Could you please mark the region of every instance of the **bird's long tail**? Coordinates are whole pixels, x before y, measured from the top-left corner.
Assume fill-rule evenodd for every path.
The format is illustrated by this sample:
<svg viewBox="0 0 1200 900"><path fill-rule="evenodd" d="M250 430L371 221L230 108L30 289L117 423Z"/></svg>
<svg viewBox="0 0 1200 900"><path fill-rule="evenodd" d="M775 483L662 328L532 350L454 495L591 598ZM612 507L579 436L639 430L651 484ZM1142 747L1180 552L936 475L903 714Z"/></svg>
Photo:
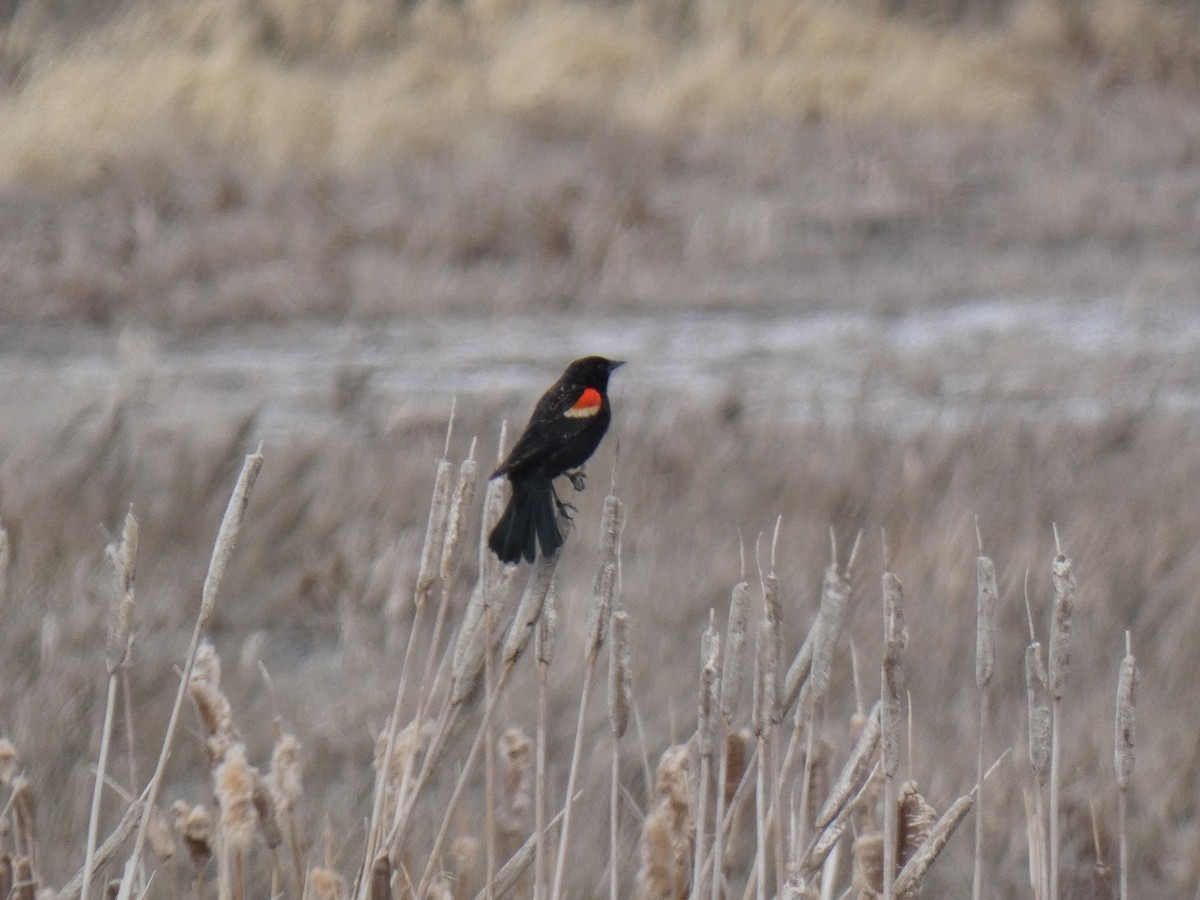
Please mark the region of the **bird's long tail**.
<svg viewBox="0 0 1200 900"><path fill-rule="evenodd" d="M543 556L550 556L562 546L563 540L557 521L556 502L552 484L549 480L538 479L513 483L512 493L504 512L489 536L489 547L501 561L511 564L519 562L521 558L533 563L539 544Z"/></svg>

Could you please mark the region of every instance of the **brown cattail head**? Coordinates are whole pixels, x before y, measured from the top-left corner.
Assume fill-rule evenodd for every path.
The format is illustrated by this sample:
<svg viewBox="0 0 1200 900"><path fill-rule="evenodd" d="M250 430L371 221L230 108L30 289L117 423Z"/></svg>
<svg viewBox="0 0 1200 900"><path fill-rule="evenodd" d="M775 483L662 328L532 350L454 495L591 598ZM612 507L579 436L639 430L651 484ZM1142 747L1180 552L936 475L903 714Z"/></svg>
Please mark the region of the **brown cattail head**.
<svg viewBox="0 0 1200 900"><path fill-rule="evenodd" d="M1029 757L1033 772L1040 785L1045 786L1049 774L1051 743L1051 712L1046 671L1042 656L1041 644L1035 640L1025 650L1025 669L1027 692L1028 738Z"/></svg>
<svg viewBox="0 0 1200 900"><path fill-rule="evenodd" d="M1071 560L1061 552L1055 557L1052 567L1055 597L1053 607L1048 663L1049 687L1054 700L1062 700L1068 675L1072 612L1075 603L1076 583Z"/></svg>
<svg viewBox="0 0 1200 900"><path fill-rule="evenodd" d="M376 857L371 869L369 900L392 900L393 895L391 887L391 862L388 854L384 853Z"/></svg>
<svg viewBox="0 0 1200 900"><path fill-rule="evenodd" d="M224 760L230 747L240 739L232 721L231 705L220 687L221 668L220 660L212 644L204 641L198 647L188 685L188 693L194 703L205 734L205 745L210 765L215 768Z"/></svg>
<svg viewBox="0 0 1200 900"><path fill-rule="evenodd" d="M210 816L204 807L200 805L192 807L181 801L177 801L171 806L175 817L175 829L188 851L190 860L198 877L213 854L213 836Z"/></svg>
<svg viewBox="0 0 1200 900"><path fill-rule="evenodd" d="M175 842L170 826L157 807L151 807L148 813L150 821L147 831L147 838L152 850L160 860L164 861L173 857L175 852Z"/></svg>
<svg viewBox="0 0 1200 900"><path fill-rule="evenodd" d="M1126 654L1121 663L1118 682L1115 723L1115 739L1114 762L1118 786L1122 791L1127 788L1133 773L1135 760L1136 700L1136 691L1139 674L1136 660L1131 651L1129 633L1126 632Z"/></svg>
<svg viewBox="0 0 1200 900"><path fill-rule="evenodd" d="M623 526L623 503L614 495L610 494L605 499L598 556L599 560L593 587L593 600L587 628L586 657L593 660L598 654L604 642L617 584L621 534Z"/></svg>
<svg viewBox="0 0 1200 900"><path fill-rule="evenodd" d="M750 594L748 583L743 580L734 586L731 597L725 644L725 653L721 677L721 713L727 723L731 722L736 712L738 702L741 691L744 648L748 625Z"/></svg>
<svg viewBox="0 0 1200 900"><path fill-rule="evenodd" d="M454 467L447 459L440 459L436 465L435 480L414 594L414 603L420 607L426 601L439 570L445 533L450 506Z"/></svg>
<svg viewBox="0 0 1200 900"><path fill-rule="evenodd" d="M11 794L7 804L11 808L15 827L15 846L19 853L29 857L36 867L37 829L36 804L32 784L22 773L13 778Z"/></svg>
<svg viewBox="0 0 1200 900"><path fill-rule="evenodd" d="M677 745L666 750L660 759L656 775L656 801L643 823L640 845L640 865L637 877L637 897L641 900L686 897L691 868L693 822L689 803L690 793L688 764L689 752L687 745Z"/></svg>
<svg viewBox="0 0 1200 900"><path fill-rule="evenodd" d="M901 786L898 798L898 810L897 825L899 830L898 849L898 865L902 866L914 856L923 843L927 840L938 817L936 809L932 807L920 793L915 782L909 781Z"/></svg>
<svg viewBox="0 0 1200 900"><path fill-rule="evenodd" d="M6 898L10 897L13 886L14 879L13 862L11 857L6 852L0 855L0 896Z"/></svg>
<svg viewBox="0 0 1200 900"><path fill-rule="evenodd" d="M36 900L39 887L39 883L34 873L33 865L30 857L22 855L15 860L14 871L13 900Z"/></svg>
<svg viewBox="0 0 1200 900"><path fill-rule="evenodd" d="M609 716L610 728L614 737L618 739L623 736L627 728L631 703L632 687L631 662L629 627L629 616L624 610L618 609L612 613L610 626L611 634L609 646L610 657L609 678Z"/></svg>
<svg viewBox="0 0 1200 900"><path fill-rule="evenodd" d="M21 762L14 744L6 738L0 738L0 785L11 787L14 779L21 769Z"/></svg>
<svg viewBox="0 0 1200 900"><path fill-rule="evenodd" d="M774 622L768 615L760 622L756 637L756 652L753 691L752 727L756 736L761 738L774 722L774 711L776 707L777 643Z"/></svg>
<svg viewBox="0 0 1200 900"><path fill-rule="evenodd" d="M919 846L897 876L893 886L894 896L901 898L917 890L924 876L961 822L974 805L974 793L959 797L942 816L929 828L928 836Z"/></svg>
<svg viewBox="0 0 1200 900"><path fill-rule="evenodd" d="M256 770L254 769L252 802L264 840L268 848L273 849L279 846L283 839L281 830L278 823L277 809L271 794L270 783Z"/></svg>
<svg viewBox="0 0 1200 900"><path fill-rule="evenodd" d="M134 579L138 542L138 523L131 509L127 514L124 524L122 540L113 559L116 578L116 588L111 608L106 653L106 669L110 675L114 674L124 665L127 658L134 608Z"/></svg>
<svg viewBox="0 0 1200 900"><path fill-rule="evenodd" d="M698 720L697 732L699 752L703 757L711 757L714 749L717 726L718 702L718 675L720 664L720 637L714 625L714 612L710 610L709 624L702 636L701 649L702 668L699 689Z"/></svg>
<svg viewBox="0 0 1200 900"><path fill-rule="evenodd" d="M307 889L305 896L314 900L347 900L347 889L344 879L335 872L330 869L322 867L314 867L309 872Z"/></svg>
<svg viewBox="0 0 1200 900"><path fill-rule="evenodd" d="M498 741L502 775L501 784L503 799L498 820L499 827L512 845L508 850L508 856L519 846L521 836L526 833L533 795L533 743L520 728L513 727L506 730L500 737Z"/></svg>
<svg viewBox="0 0 1200 900"><path fill-rule="evenodd" d="M258 773L247 761L244 746L240 742L232 745L228 750L224 761L214 772L214 794L221 812L220 827L229 845L236 849L248 848L253 837L258 816L254 801L254 791Z"/></svg>
<svg viewBox="0 0 1200 900"><path fill-rule="evenodd" d="M269 779L269 785L274 804L280 813L287 813L294 809L303 796L301 745L297 738L290 733L280 732L273 749Z"/></svg>
<svg viewBox="0 0 1200 900"><path fill-rule="evenodd" d="M219 586L236 542L246 507L263 461L261 447L255 453L247 456L221 522L203 586L200 612L197 623L202 627L211 619Z"/></svg>
<svg viewBox="0 0 1200 900"><path fill-rule="evenodd" d="M452 494L446 522L439 569L440 576L444 582L449 581L454 571L456 560L456 552L461 540L463 525L467 511L471 509L478 481L478 465L474 458L476 442L473 438L467 459L460 465L457 480Z"/></svg>
<svg viewBox="0 0 1200 900"><path fill-rule="evenodd" d="M976 676L977 686L981 691L989 685L994 673L994 665L996 634L996 618L998 594L995 566L990 558L980 555L977 559L977 621Z"/></svg>
<svg viewBox="0 0 1200 900"><path fill-rule="evenodd" d="M783 656L782 588L780 579L774 570L775 548L779 535L781 518L777 520L771 555L771 569L765 575L760 571L760 578L764 601L764 616L770 622L774 641L773 658L772 694L769 712L771 724L776 724L782 719L782 706L779 702L777 683L779 666Z"/></svg>
<svg viewBox="0 0 1200 900"><path fill-rule="evenodd" d="M877 831L860 834L855 840L852 849L853 862L853 887L860 897L875 897L881 894L884 868L883 835Z"/></svg>

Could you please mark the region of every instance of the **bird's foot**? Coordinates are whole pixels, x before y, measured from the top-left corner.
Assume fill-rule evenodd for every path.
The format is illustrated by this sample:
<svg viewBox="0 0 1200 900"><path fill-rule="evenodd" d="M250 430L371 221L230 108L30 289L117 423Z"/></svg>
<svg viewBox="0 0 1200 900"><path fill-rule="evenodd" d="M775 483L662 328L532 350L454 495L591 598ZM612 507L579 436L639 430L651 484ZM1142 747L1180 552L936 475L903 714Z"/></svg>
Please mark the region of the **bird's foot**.
<svg viewBox="0 0 1200 900"><path fill-rule="evenodd" d="M560 516L568 521L573 521L573 515L577 512L577 508L573 504L561 502L556 496L555 500L558 512Z"/></svg>
<svg viewBox="0 0 1200 900"><path fill-rule="evenodd" d="M581 492L585 489L586 481L586 474L585 469L581 468L574 471L569 471L564 473L571 483L575 492Z"/></svg>

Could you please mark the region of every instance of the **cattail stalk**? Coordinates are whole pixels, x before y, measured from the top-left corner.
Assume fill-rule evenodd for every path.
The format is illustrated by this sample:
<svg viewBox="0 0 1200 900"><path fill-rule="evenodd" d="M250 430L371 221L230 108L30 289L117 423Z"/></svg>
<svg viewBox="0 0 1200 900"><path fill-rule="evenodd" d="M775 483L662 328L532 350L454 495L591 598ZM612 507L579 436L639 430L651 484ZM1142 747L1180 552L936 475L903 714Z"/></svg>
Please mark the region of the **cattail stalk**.
<svg viewBox="0 0 1200 900"><path fill-rule="evenodd" d="M1133 774L1135 758L1136 704L1136 692L1139 675L1136 660L1132 653L1130 632L1126 631L1126 652L1120 667L1117 691L1115 723L1114 765L1118 789L1120 884L1120 900L1129 900L1128 883L1127 796Z"/></svg>
<svg viewBox="0 0 1200 900"><path fill-rule="evenodd" d="M766 742L770 732L776 703L777 643L773 618L766 616L760 623L756 638L756 651L752 719L752 726L756 737L758 765L756 771L755 805L757 841L755 871L758 900L766 900L767 812L766 782Z"/></svg>
<svg viewBox="0 0 1200 900"><path fill-rule="evenodd" d="M157 764L147 789L146 808L154 808L163 779L181 709L202 634L214 611L217 594L226 566L234 548L248 502L263 461L261 445L256 452L247 456L221 522L203 586L200 609L196 620L176 698L168 722ZM135 887L134 882L145 844L151 816L144 815L138 829L132 853L126 862L117 900L129 900Z"/></svg>
<svg viewBox="0 0 1200 900"><path fill-rule="evenodd" d="M885 778L884 811L884 852L883 893L884 900L890 900L895 894L893 884L897 869L897 814L895 777L900 758L901 696L903 678L902 657L907 638L902 605L902 585L888 566L887 547L884 543L885 571L882 578L884 620L884 654L881 683L882 689L881 729L882 761Z"/></svg>
<svg viewBox="0 0 1200 900"><path fill-rule="evenodd" d="M742 683L742 658L748 624L750 591L748 584L744 579L744 559L742 569L743 579L732 590L726 636L724 657L721 675L721 722L715 822L712 856L712 885L711 900L720 900L723 868L725 828L725 786L728 776L728 736L737 707Z"/></svg>
<svg viewBox="0 0 1200 900"><path fill-rule="evenodd" d="M112 558L116 580L110 617L106 655L106 667L109 677L99 756L90 812L85 852L84 875L81 890L81 900L88 900L94 868L102 794L110 745L119 675L127 661L131 639L134 604L134 580L139 535L138 522L131 509L126 515L121 541Z"/></svg>
<svg viewBox="0 0 1200 900"><path fill-rule="evenodd" d="M989 688L994 672L996 632L996 613L998 593L995 569L993 561L982 553L982 541L976 520L977 539L980 553L976 560L977 580L977 615L976 682L979 693L979 711L977 753L977 780L979 791L975 813L975 839L972 894L974 900L981 900L983 891L982 868L983 844L983 828L985 815L983 777L986 727L989 698Z"/></svg>
<svg viewBox="0 0 1200 900"><path fill-rule="evenodd" d="M557 900L561 897L569 842L572 806L582 747L584 726L591 680L606 633L619 578L620 544L623 521L623 503L611 492L605 499L599 547L599 563L593 586L593 602L590 613L586 643L586 664L568 781L551 899Z"/></svg>
<svg viewBox="0 0 1200 900"><path fill-rule="evenodd" d="M620 868L618 854L619 824L619 742L627 729L631 699L631 668L629 642L629 616L623 609L615 609L612 614L610 624L609 659L610 674L609 683L609 715L610 731L612 735L609 808L610 828L610 900L618 900Z"/></svg>
<svg viewBox="0 0 1200 900"><path fill-rule="evenodd" d="M400 719L407 688L417 635L421 632L421 624L431 590L439 570L451 500L453 464L444 458L437 460L431 503L414 592L414 615L401 665L401 671L388 728L383 760L391 761L400 727ZM366 900L371 882L370 872L380 847L384 825L382 818L387 781L388 761L379 771L376 781L363 861L355 892L359 900ZM446 445L448 449L453 423L453 407L447 428ZM436 648L430 647L429 654L433 654Z"/></svg>
<svg viewBox="0 0 1200 900"><path fill-rule="evenodd" d="M699 689L697 739L700 758L700 770L698 784L697 814L695 822L696 834L694 851L691 896L697 898L701 897L703 888L703 866L705 858L706 842L705 832L706 826L708 787L717 730L716 720L719 713L718 674L720 663L720 638L714 624L715 613L711 609L709 623L702 636L701 645L701 675Z"/></svg>
<svg viewBox="0 0 1200 900"><path fill-rule="evenodd" d="M535 655L537 662L537 729L535 759L535 805L534 900L543 900L546 884L545 813L547 693L549 667L553 656L557 626L557 615L554 590L552 585L546 597L542 615L537 626L535 641Z"/></svg>
<svg viewBox="0 0 1200 900"><path fill-rule="evenodd" d="M1050 900L1058 900L1060 836L1059 821L1063 699L1069 670L1069 656L1072 614L1075 600L1076 583L1071 560L1063 554L1055 527L1056 556L1052 566L1055 597L1053 607L1049 651L1048 679L1052 702L1051 761L1050 776Z"/></svg>

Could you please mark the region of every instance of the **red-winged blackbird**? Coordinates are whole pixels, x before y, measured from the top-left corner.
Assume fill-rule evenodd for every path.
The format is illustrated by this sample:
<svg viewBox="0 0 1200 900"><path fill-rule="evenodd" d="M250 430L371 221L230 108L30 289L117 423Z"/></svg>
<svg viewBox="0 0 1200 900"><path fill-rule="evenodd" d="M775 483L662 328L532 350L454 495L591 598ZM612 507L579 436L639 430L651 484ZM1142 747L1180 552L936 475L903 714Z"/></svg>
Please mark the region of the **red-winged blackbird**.
<svg viewBox="0 0 1200 900"><path fill-rule="evenodd" d="M523 433L492 477L507 476L512 486L512 495L504 512L489 537L489 546L500 560L513 565L523 558L531 562L535 559L539 543L544 556L552 555L564 543L557 518L559 513L568 514L571 507L560 502L554 490L553 479L564 474L569 474L577 491L583 488L582 473L573 472L586 462L598 446L610 423L611 412L607 389L610 373L624 363L592 355L572 362L561 377L539 400Z"/></svg>

